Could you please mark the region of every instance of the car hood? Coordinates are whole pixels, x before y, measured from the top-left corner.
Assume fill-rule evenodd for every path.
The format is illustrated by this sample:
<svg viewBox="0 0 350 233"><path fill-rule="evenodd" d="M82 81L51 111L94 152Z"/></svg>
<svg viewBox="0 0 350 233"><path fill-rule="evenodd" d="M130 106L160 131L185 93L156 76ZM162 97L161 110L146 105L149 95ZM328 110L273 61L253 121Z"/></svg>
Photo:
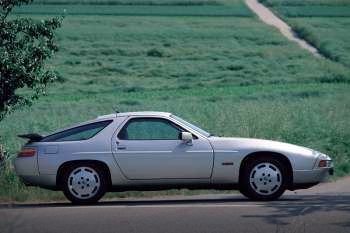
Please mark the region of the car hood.
<svg viewBox="0 0 350 233"><path fill-rule="evenodd" d="M308 148L287 143L280 142L276 141L259 139L249 138L238 138L232 137L234 138L224 137L208 137L209 140L215 150L234 150L239 152L243 152L250 153L257 151L265 151L281 153L286 154L301 155L314 158L317 157L318 152Z"/></svg>

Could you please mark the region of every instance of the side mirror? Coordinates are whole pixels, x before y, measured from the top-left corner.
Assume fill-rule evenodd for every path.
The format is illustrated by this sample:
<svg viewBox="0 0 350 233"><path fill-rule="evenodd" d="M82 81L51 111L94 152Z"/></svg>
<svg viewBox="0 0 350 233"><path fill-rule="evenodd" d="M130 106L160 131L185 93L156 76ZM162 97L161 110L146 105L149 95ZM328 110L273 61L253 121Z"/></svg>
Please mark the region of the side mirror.
<svg viewBox="0 0 350 233"><path fill-rule="evenodd" d="M193 145L192 144L193 137L191 133L187 132L181 132L181 140L185 143L189 145Z"/></svg>

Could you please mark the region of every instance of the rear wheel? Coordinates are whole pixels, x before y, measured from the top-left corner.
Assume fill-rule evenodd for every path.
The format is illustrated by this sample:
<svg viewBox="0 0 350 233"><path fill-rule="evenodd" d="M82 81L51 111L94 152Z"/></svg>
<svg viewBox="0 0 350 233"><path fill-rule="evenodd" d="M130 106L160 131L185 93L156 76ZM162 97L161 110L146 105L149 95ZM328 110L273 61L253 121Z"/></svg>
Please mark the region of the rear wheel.
<svg viewBox="0 0 350 233"><path fill-rule="evenodd" d="M72 203L77 204L89 204L97 202L106 192L107 182L106 175L101 168L93 164L85 163L81 163L71 166L65 170L62 181L63 181L62 188L65 195Z"/></svg>
<svg viewBox="0 0 350 233"><path fill-rule="evenodd" d="M251 199L256 200L266 200L264 201L274 200L278 198L283 194L286 189L287 180L287 176L286 167L278 160L271 158L258 158L250 161L244 168L242 174L241 193Z"/></svg>

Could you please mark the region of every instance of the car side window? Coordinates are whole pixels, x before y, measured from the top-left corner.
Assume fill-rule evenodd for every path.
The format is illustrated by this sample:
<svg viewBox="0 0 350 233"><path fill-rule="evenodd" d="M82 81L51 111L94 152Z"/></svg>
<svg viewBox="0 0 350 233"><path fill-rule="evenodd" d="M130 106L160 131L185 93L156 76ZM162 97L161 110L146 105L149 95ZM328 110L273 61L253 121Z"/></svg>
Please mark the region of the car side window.
<svg viewBox="0 0 350 233"><path fill-rule="evenodd" d="M86 140L93 137L101 131L113 121L111 120L107 120L109 121L104 121L88 124L81 126L69 129L46 137L41 140L43 142L52 142L73 141Z"/></svg>
<svg viewBox="0 0 350 233"><path fill-rule="evenodd" d="M184 130L170 121L165 119L157 118L134 118L129 120L123 128L118 134L118 138L122 140L179 140L180 133Z"/></svg>

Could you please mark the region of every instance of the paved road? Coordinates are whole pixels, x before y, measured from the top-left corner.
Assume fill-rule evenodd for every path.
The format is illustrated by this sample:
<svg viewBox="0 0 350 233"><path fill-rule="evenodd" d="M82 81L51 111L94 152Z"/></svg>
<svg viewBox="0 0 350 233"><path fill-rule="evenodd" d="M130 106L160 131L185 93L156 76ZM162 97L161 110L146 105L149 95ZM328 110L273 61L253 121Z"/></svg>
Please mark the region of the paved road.
<svg viewBox="0 0 350 233"><path fill-rule="evenodd" d="M161 198L112 201L103 202L93 206L73 206L67 203L31 204L0 205L0 232L4 233L9 232L55 232L59 233L92 232L135 232L140 233L144 232L155 233L179 232L218 233L222 232L253 233L267 232L272 233L282 233L286 232L297 233L333 233L350 232L350 195L345 194L341 195L336 194L300 195L289 193L280 200L273 202L252 202L239 195L206 195L187 197L167 197Z"/></svg>

